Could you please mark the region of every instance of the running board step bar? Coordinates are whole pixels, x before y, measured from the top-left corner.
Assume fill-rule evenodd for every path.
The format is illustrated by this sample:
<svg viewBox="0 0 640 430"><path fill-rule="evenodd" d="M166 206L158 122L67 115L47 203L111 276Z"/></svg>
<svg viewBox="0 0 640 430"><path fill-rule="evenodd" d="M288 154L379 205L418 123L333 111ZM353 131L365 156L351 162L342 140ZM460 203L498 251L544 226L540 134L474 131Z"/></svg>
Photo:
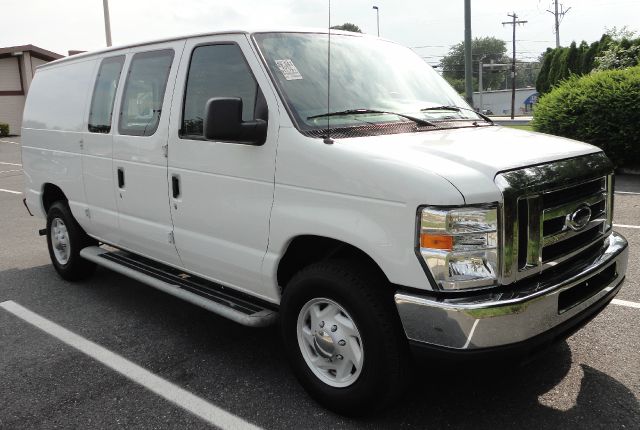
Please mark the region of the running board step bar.
<svg viewBox="0 0 640 430"><path fill-rule="evenodd" d="M117 250L112 251L96 246L92 246L80 250L81 257L150 286L194 304L245 326L258 327L268 326L275 322L278 314L275 305L187 273L154 261L125 251Z"/></svg>

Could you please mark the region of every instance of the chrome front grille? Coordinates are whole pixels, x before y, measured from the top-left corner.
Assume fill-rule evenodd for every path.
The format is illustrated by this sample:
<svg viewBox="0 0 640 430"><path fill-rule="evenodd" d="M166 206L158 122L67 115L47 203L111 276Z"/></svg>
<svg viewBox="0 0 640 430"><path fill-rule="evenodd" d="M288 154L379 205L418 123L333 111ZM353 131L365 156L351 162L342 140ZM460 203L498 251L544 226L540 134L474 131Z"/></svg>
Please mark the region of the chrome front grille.
<svg viewBox="0 0 640 430"><path fill-rule="evenodd" d="M508 284L543 271L566 261L604 239L611 231L612 193L612 166L604 154L598 153L587 156L574 158L502 173L496 176L496 183L502 191L504 200L501 206L502 223L501 252L501 283Z"/></svg>
<svg viewBox="0 0 640 430"><path fill-rule="evenodd" d="M581 184L542 194L543 209L541 218L542 228L539 261L544 265L553 262L557 263L563 261L574 253L580 251L584 245L589 245L606 231L607 176ZM570 221L572 215L584 207L586 224L577 229L572 228ZM554 194L562 194L561 198L554 197ZM551 207L548 201L553 202Z"/></svg>

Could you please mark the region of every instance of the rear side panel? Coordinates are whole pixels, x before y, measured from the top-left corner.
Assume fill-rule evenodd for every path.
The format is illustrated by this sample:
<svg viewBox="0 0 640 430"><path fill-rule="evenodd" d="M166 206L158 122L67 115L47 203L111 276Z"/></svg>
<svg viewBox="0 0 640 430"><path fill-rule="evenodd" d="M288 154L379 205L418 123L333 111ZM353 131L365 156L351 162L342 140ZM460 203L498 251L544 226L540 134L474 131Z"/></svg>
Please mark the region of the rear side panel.
<svg viewBox="0 0 640 430"><path fill-rule="evenodd" d="M45 183L52 183L59 187L68 198L70 207L75 217L84 228L86 223L82 215L85 199L82 170L81 145L82 133L86 126L86 109L97 59L91 59L80 62L64 63L59 65L38 69L30 88L25 108L22 131L22 157L25 174L25 196L30 209L39 216L46 216L43 209L41 195Z"/></svg>

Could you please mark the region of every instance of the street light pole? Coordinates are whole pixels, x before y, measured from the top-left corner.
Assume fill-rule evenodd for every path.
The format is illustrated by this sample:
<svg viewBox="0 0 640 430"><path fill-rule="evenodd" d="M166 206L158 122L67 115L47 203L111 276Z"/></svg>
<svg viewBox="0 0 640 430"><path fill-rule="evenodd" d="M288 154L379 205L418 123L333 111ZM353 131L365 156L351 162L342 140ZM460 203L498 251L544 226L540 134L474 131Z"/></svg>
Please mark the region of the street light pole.
<svg viewBox="0 0 640 430"><path fill-rule="evenodd" d="M379 38L380 34L379 16L379 7L377 6L373 6L373 10L374 8L376 10L377 20L377 35Z"/></svg>
<svg viewBox="0 0 640 430"><path fill-rule="evenodd" d="M108 0L103 0L104 20L105 29L106 41L108 47L112 46L110 20L108 2Z"/></svg>

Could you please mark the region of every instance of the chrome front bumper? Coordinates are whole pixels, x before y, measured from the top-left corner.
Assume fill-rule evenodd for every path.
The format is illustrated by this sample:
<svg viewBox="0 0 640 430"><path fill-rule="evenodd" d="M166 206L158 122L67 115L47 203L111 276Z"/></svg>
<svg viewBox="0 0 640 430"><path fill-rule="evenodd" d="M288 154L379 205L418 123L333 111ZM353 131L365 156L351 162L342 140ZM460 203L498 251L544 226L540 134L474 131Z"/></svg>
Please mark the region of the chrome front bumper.
<svg viewBox="0 0 640 430"><path fill-rule="evenodd" d="M543 279L519 284L510 291L507 286L503 292L478 295L438 298L401 292L395 293L395 300L406 335L410 340L455 350L476 350L504 346L526 341L576 317L601 303L611 299L617 292L624 278L628 259L628 244L624 237L614 232L603 241L602 248L590 254L561 272L548 276Z"/></svg>

